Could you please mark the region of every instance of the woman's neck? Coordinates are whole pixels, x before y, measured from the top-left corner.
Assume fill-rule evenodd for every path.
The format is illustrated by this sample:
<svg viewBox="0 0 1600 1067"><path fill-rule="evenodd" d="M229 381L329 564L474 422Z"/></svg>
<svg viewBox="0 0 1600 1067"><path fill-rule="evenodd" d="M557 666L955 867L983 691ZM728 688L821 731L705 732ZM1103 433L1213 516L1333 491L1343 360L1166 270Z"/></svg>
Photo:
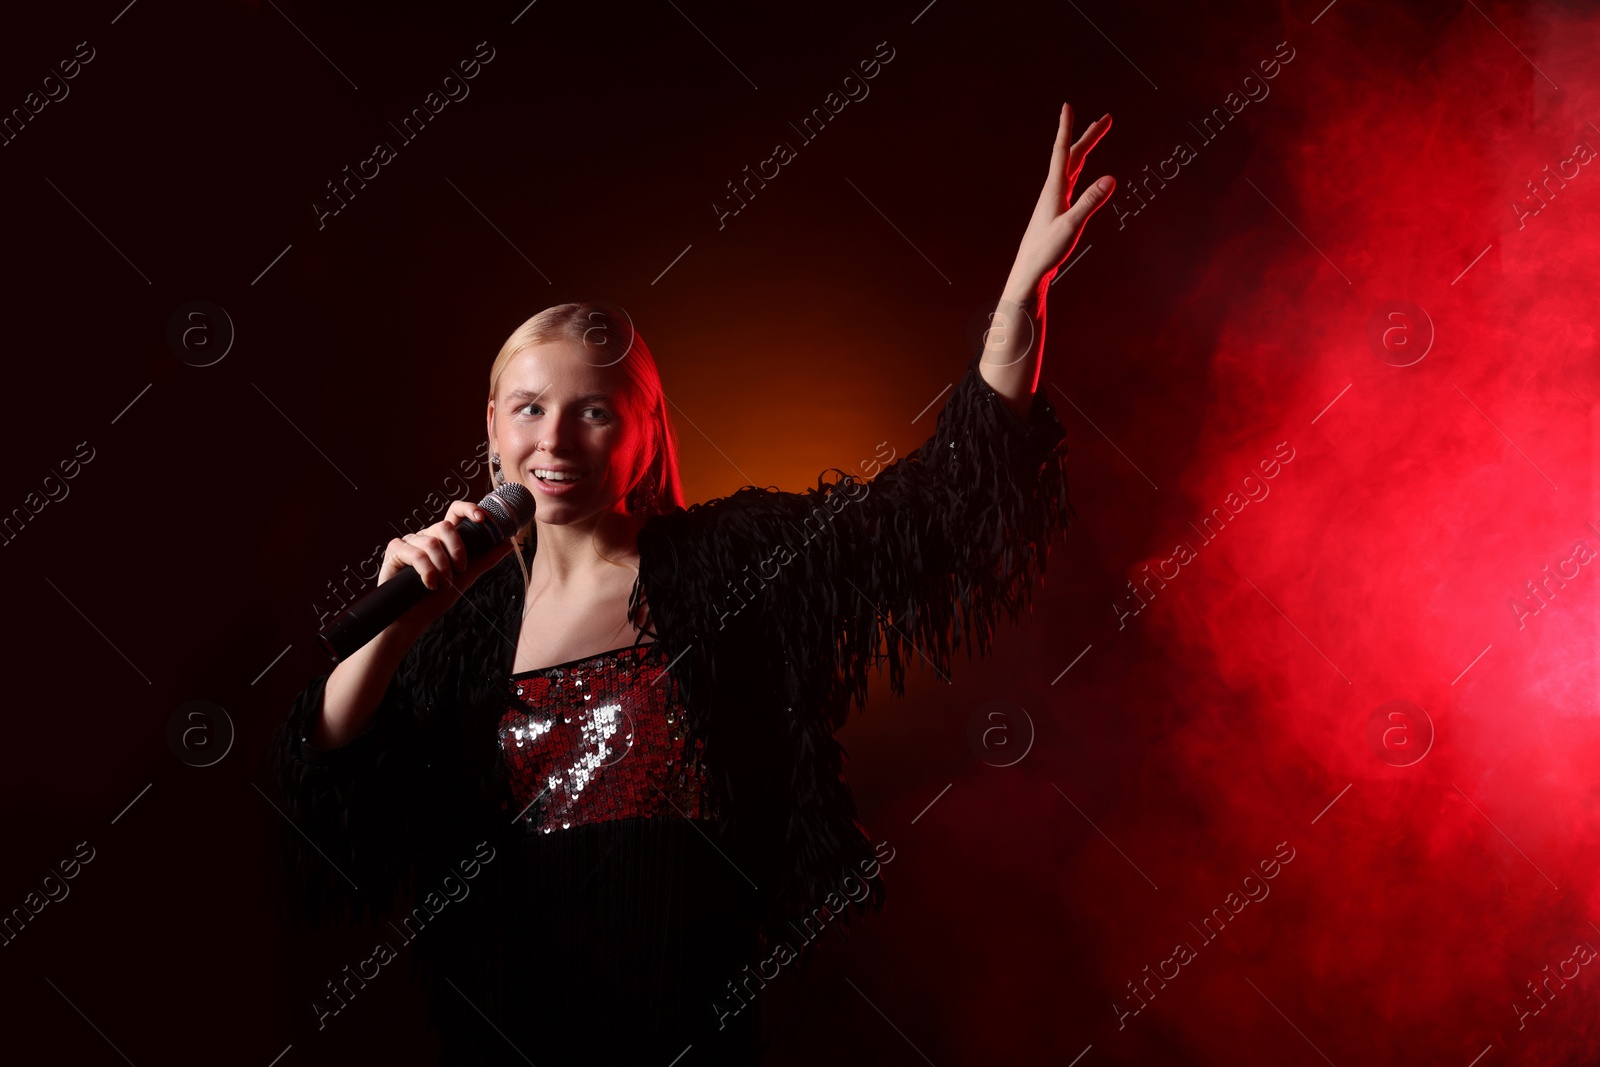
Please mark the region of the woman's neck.
<svg viewBox="0 0 1600 1067"><path fill-rule="evenodd" d="M616 512L604 512L583 524L551 525L535 522L536 549L529 567L530 586L539 589L560 589L583 585L597 578L608 577L620 566L636 568L637 536L645 521L645 517Z"/></svg>

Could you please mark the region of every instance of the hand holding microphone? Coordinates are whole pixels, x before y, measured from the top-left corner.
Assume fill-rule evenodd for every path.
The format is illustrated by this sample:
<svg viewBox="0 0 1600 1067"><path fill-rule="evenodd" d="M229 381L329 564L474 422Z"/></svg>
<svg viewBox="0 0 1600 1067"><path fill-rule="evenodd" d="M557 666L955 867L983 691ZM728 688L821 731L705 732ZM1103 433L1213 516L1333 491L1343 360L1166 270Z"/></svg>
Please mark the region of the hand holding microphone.
<svg viewBox="0 0 1600 1067"><path fill-rule="evenodd" d="M341 659L356 651L402 616L421 629L448 610L465 590L513 549L511 535L533 517L536 505L532 494L519 482L506 482L475 505L467 500L454 501L441 521L421 531L389 541L376 587L362 597L317 635L334 659Z"/></svg>

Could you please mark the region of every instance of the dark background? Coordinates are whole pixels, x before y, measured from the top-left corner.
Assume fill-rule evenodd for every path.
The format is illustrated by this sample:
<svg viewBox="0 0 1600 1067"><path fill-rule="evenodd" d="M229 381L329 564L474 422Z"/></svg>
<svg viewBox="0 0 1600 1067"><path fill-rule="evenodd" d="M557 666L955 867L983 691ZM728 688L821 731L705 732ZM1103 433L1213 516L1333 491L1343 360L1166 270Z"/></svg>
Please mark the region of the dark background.
<svg viewBox="0 0 1600 1067"><path fill-rule="evenodd" d="M1594 929L1594 592L1576 578L1530 620L1506 604L1591 530L1596 179L1586 167L1521 227L1509 203L1592 132L1595 19L1586 6L1514 4L812 4L173 4L112 1L5 15L0 108L12 109L85 40L95 56L0 152L8 351L0 509L23 508L83 441L94 458L6 540L9 704L0 909L13 909L84 840L95 857L0 953L4 1042L29 1062L432 1062L421 997L397 962L319 1033L309 1005L327 979L371 950L366 930L294 934L275 918L277 813L258 785L260 751L297 690L331 665L313 638L328 583L365 561L481 444L488 367L503 338L544 306L587 298L620 303L652 347L675 408L687 498L712 499L747 483L797 490L890 444L904 456L927 436L926 409L975 351L974 319L993 306L1047 170L1058 107L1115 120L1083 175L1120 181L1052 292L1043 378L1071 438L1074 503L1084 521L1057 547L1033 610L946 684L922 671L902 699L881 691L843 732L864 824L894 848L887 909L772 983L762 1001L775 1063L1582 1063L1593 1057L1597 980L1582 972L1531 1019L1512 1009ZM1284 440L1296 450L1264 498L1133 620L1129 586ZM1398 298L1429 309L1438 346L1404 370L1366 339L1375 313ZM168 727L192 699L222 707L237 736L214 765L186 765ZM1374 710L1398 698L1426 710L1433 747L1409 766L1367 735ZM1296 856L1214 943L1189 932L1284 841ZM1296 56L1212 143L1189 131L1283 42ZM223 359L168 343L173 313L195 299L223 308L235 334ZM485 40L495 56L410 144L391 129ZM790 130L883 42L895 56L811 143ZM781 138L799 155L719 229L713 204ZM382 139L397 156L320 227L312 203ZM1140 1013L1128 986L1184 938L1200 952ZM1130 187L1186 138L1200 152L1135 215ZM1004 750L973 743L971 725L989 701L1004 701Z"/></svg>

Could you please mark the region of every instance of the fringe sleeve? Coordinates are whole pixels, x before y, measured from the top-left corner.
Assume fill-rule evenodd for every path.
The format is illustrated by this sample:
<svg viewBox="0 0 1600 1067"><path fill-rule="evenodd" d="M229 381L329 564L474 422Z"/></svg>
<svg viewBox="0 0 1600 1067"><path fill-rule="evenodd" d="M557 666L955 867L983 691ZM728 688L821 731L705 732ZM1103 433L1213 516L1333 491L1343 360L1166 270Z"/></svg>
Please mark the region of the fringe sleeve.
<svg viewBox="0 0 1600 1067"><path fill-rule="evenodd" d="M969 655L989 653L999 618L1014 622L1043 581L1051 539L1075 518L1068 494L1065 432L1044 390L1036 391L1027 419L1018 417L980 375L979 356L973 357L942 410L932 435L918 450L884 470L869 484L872 491L841 512L830 563L845 625L836 635L847 695L858 707L866 700L867 668L881 661L879 633L884 639L893 691L903 695L906 660L925 661L944 677L950 675L952 650L967 645Z"/></svg>
<svg viewBox="0 0 1600 1067"><path fill-rule="evenodd" d="M417 792L420 731L408 680L415 674L416 648L407 654L364 732L336 749L317 749L308 741L320 712L328 675L317 676L294 700L289 714L275 731L267 754L270 795L290 824L280 822L287 914L296 927L314 926L385 914L398 892L410 889L414 815L412 802Z"/></svg>
<svg viewBox="0 0 1600 1067"><path fill-rule="evenodd" d="M870 670L888 659L892 691L903 695L907 661L922 662L947 679L954 651L966 644L969 655L988 653L1000 617L1015 621L1045 572L1050 540L1076 518L1067 494L1065 431L1043 391L1037 391L1028 418L1020 419L982 377L974 355L939 414L933 433L916 451L886 466L870 483L848 472L796 495L748 487L728 498L754 514L748 535L766 542L756 569L767 584L754 596L765 599L786 647L791 680L837 732L851 709L865 704Z"/></svg>
<svg viewBox="0 0 1600 1067"><path fill-rule="evenodd" d="M483 575L423 631L403 657L363 733L333 750L318 750L308 742L321 706L328 675L317 676L293 701L288 715L275 731L264 757L271 798L289 820L280 820L287 915L297 927L381 917L415 891L420 871L432 871L446 849L446 863L459 857L463 820L487 826L484 806L500 787L498 749L484 746L511 690L500 668L509 666L516 627L520 572L510 555Z"/></svg>

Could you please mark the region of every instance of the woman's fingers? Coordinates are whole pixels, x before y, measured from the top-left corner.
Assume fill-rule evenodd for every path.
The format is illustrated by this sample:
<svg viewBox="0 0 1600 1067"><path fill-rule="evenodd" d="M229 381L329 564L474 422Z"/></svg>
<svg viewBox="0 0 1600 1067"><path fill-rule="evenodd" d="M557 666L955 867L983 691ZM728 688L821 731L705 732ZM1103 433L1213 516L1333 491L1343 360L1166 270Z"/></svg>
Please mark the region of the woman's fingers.
<svg viewBox="0 0 1600 1067"><path fill-rule="evenodd" d="M1053 148L1051 170L1052 175L1063 173L1065 164L1070 156L1069 140L1072 121L1072 112L1070 104L1064 104L1062 111L1058 118L1058 129Z"/></svg>
<svg viewBox="0 0 1600 1067"><path fill-rule="evenodd" d="M465 570L469 563L467 551L464 541L454 524L460 519L456 517L454 522L441 526L436 535L436 539L443 543L449 555L450 560L457 571Z"/></svg>
<svg viewBox="0 0 1600 1067"><path fill-rule="evenodd" d="M453 570L449 552L439 540L426 533L407 534L403 541L410 550L398 556L419 573L428 589L438 589L442 584L441 578Z"/></svg>
<svg viewBox="0 0 1600 1067"><path fill-rule="evenodd" d="M458 521L462 518L469 518L480 523L487 521L488 516L478 505L467 499L453 501L450 505L446 516L447 520L453 517Z"/></svg>
<svg viewBox="0 0 1600 1067"><path fill-rule="evenodd" d="M386 549L385 559L380 571L378 584L382 584L407 566L411 566L425 579L423 568L431 568L431 563L427 562L425 554L400 536L391 540Z"/></svg>
<svg viewBox="0 0 1600 1067"><path fill-rule="evenodd" d="M395 547L395 559L404 565L410 565L423 579L428 589L438 589L452 572L464 571L470 566L465 544L453 521L446 520L422 532L405 535Z"/></svg>
<svg viewBox="0 0 1600 1067"><path fill-rule="evenodd" d="M428 528L399 539L404 548L397 550L396 558L418 571L428 588L435 589L442 584L439 579L454 571L465 571L470 563L464 541L456 527L465 518L487 523L489 517L475 504L467 500L452 502L443 520Z"/></svg>
<svg viewBox="0 0 1600 1067"><path fill-rule="evenodd" d="M1087 155L1110 128L1111 119L1108 113L1087 126L1075 141L1070 141L1073 114L1070 104L1064 104L1052 153L1050 171L1042 197L1049 204L1053 217L1067 210L1072 191Z"/></svg>
<svg viewBox="0 0 1600 1067"><path fill-rule="evenodd" d="M1071 157L1071 147L1069 143L1072 115L1070 104L1064 104L1058 119L1058 130L1053 146L1049 172L1040 198L1049 203L1054 212L1059 212L1061 203L1069 187L1066 183Z"/></svg>
<svg viewBox="0 0 1600 1067"><path fill-rule="evenodd" d="M378 584L383 584L408 567L415 571L427 589L437 592L409 609L408 615L424 625L432 623L487 571L515 549L509 537L476 559L469 559L464 540L456 527L466 518L485 525L491 521L484 510L470 500L453 501L442 520L420 531L392 539L386 547L385 557L379 571Z"/></svg>
<svg viewBox="0 0 1600 1067"><path fill-rule="evenodd" d="M1069 159L1070 175L1074 178L1081 169L1086 156L1095 147L1111 126L1111 119L1109 113L1087 127L1070 149Z"/></svg>
<svg viewBox="0 0 1600 1067"><path fill-rule="evenodd" d="M1068 229L1073 235L1072 240L1075 244L1077 234L1081 231L1090 216L1109 200L1111 192L1115 187L1114 180L1107 174L1085 189L1071 208L1063 215ZM1100 187L1102 182L1106 183L1107 188Z"/></svg>
<svg viewBox="0 0 1600 1067"><path fill-rule="evenodd" d="M1096 142L1111 126L1111 116L1107 113L1086 127L1072 147L1072 152L1077 153L1085 141L1092 136Z"/></svg>
<svg viewBox="0 0 1600 1067"><path fill-rule="evenodd" d="M1069 192L1075 183L1089 154L1109 129L1111 124L1110 116L1106 115L1087 126L1068 152L1065 175L1065 187Z"/></svg>

